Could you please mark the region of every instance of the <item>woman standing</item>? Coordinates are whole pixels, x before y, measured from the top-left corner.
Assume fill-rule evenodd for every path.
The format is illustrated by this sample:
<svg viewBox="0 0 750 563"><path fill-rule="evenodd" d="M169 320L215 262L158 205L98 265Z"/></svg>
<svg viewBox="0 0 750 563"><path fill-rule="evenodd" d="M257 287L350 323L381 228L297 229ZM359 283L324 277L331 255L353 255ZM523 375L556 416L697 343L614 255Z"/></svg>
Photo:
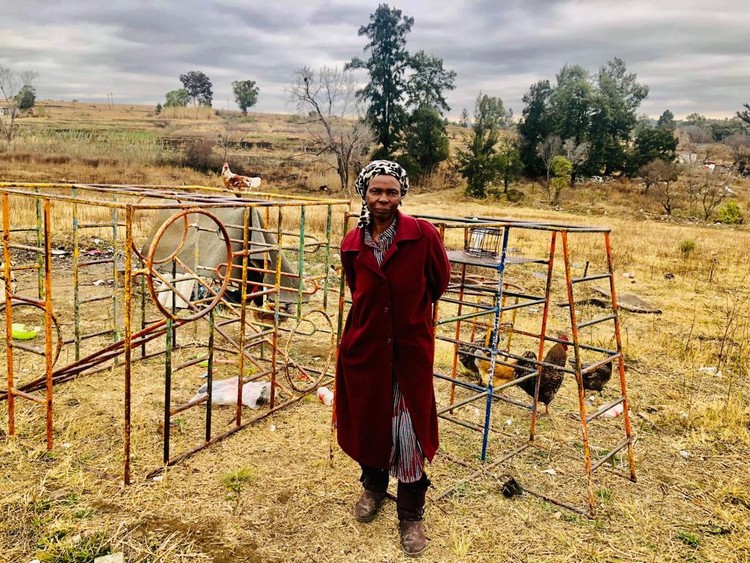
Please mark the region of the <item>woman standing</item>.
<svg viewBox="0 0 750 563"><path fill-rule="evenodd" d="M398 480L397 505L402 549L409 555L419 555L426 548L427 542L422 521L426 490L430 483L424 471L424 459L431 461L438 447L438 427L433 385L434 334L432 306L446 289L449 281L450 267L440 235L430 223L400 213L399 207L410 186L406 173L396 162L377 160L365 167L356 180L355 189L364 201L358 227L346 235L341 246L341 260L353 301L340 343L336 379L336 414L338 442L344 451L361 465L363 492L354 508L355 519L367 523L375 517L386 495L389 474Z"/></svg>

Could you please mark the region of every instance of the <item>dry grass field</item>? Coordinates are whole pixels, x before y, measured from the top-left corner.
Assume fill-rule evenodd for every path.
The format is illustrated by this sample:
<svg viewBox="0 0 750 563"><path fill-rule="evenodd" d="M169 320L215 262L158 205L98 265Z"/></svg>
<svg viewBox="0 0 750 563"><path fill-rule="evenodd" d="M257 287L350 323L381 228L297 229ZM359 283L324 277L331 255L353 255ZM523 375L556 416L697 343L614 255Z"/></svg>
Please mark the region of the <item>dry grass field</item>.
<svg viewBox="0 0 750 563"><path fill-rule="evenodd" d="M606 469L595 472L596 516L590 519L529 494L506 499L500 491L504 476L513 475L523 486L582 506L586 493L575 385L567 379L551 408L552 416L538 419L538 445L438 499L440 493L480 467L480 434L441 421L441 451L428 471L434 486L428 493L426 524L430 547L420 560L432 562L577 561L685 561L738 562L750 560L750 269L746 256L750 235L747 226L732 227L660 215L660 205L630 183L585 184L563 191L560 208L551 209L540 186L517 185L526 197L513 205L501 197L479 202L465 198L455 177L447 173L429 186L417 186L404 202L406 213L451 216L488 216L611 228L617 292L636 294L661 310L661 314L620 313L635 447L637 482L630 482L611 471L628 469L626 456L618 454ZM118 368L74 380L55 389L54 450L45 451L43 410L25 401L18 406L16 438L6 437L7 404L0 405L0 562L87 562L102 554L123 552L127 562L393 562L406 560L399 550L395 504L389 501L372 524L358 524L350 513L359 491L357 466L336 447L330 424L331 409L310 396L167 470L160 479L145 479L160 462L164 359L156 358L134 364L133 485L122 485L122 370ZM264 179L263 190L331 197L317 191L318 185L336 185L336 176L304 151L305 133L293 116L269 115L154 115L150 108L45 102L35 118L27 118L13 151L0 152L0 181L59 181L220 186L219 171L197 172L178 163L186 138L210 139L216 156ZM492 417L503 429L491 440L489 462L523 444L528 434L529 413L498 401ZM574 268L603 266L603 241L599 235L570 240ZM611 446L622 437L622 417L591 423L594 448ZM180 416L172 434L178 446L188 448L200 433L200 410ZM187 400L197 389L201 367L181 372L174 382L173 400ZM548 241L524 234L510 243L522 255L543 252ZM743 210L748 210L750 184L737 179L733 186ZM214 411L216 430L226 429L234 408L221 406ZM440 345L435 369L448 372L453 348ZM540 282L534 271L520 270L512 280L529 288ZM553 307L550 329L565 328L567 308ZM610 346L612 336L586 329L583 338ZM439 402L446 402L449 390L444 382L435 381ZM617 396L612 381L596 405ZM89 310L86 319L94 325L107 314ZM58 276L63 286L70 267L60 260ZM24 273L18 284L32 288L37 280ZM175 361L187 360L194 351L182 349ZM563 299L559 285L553 288L556 302ZM460 142L460 130L451 128L454 143Z"/></svg>

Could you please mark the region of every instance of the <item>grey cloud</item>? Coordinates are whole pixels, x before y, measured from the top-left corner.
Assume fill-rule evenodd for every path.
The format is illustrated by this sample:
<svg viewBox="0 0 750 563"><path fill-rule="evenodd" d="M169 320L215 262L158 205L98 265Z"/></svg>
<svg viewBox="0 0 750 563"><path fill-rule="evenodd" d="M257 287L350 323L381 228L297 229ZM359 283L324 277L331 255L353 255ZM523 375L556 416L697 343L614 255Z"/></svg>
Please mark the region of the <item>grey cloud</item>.
<svg viewBox="0 0 750 563"><path fill-rule="evenodd" d="M56 99L73 95L81 99L102 99L103 93L113 91L119 101L153 103L163 99L165 91L179 87L179 74L198 69L212 77L216 101L231 98L231 80L255 79L261 89L258 111L288 111L284 89L291 81L294 70L302 66L341 66L353 56L360 56L367 39L357 36L358 27L367 24L377 4L369 0L341 0L264 2L245 0L155 0L151 2L79 0L51 3L46 0L27 0L0 4L0 64L21 70L39 70L37 85L40 96ZM472 109L478 89L500 97L518 113L522 108L521 98L534 81L553 78L564 64L579 64L593 72L617 55L652 91L640 109L655 116L668 107L678 116L694 112L730 115L742 106L749 90L747 43L750 13L737 8L737 2L702 0L621 0L615 4L592 0L476 0L459 3L428 0L417 2L404 1L389 3L416 19L406 46L412 52L422 50L444 59L445 68L457 71L456 89L447 95L454 117L465 107ZM45 37L47 26L63 26L68 40L57 41L52 31Z"/></svg>

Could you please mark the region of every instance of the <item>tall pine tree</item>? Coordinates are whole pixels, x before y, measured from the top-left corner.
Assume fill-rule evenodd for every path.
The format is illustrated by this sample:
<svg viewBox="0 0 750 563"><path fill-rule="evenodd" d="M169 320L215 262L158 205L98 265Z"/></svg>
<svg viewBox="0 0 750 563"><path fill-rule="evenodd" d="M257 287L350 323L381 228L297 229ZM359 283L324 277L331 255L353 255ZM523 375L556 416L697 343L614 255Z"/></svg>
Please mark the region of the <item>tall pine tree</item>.
<svg viewBox="0 0 750 563"><path fill-rule="evenodd" d="M382 156L390 157L398 146L399 135L406 122L407 114L401 102L407 87L406 72L410 65L411 58L406 48L406 36L410 31L414 21L412 17L403 16L401 10L391 8L386 4L380 4L375 12L371 14L369 24L359 28L358 35L367 37L369 41L363 50L371 56L366 60L355 57L346 65L346 69L367 69L371 81L360 91L360 96L368 102L367 119L376 134L378 142L382 145Z"/></svg>

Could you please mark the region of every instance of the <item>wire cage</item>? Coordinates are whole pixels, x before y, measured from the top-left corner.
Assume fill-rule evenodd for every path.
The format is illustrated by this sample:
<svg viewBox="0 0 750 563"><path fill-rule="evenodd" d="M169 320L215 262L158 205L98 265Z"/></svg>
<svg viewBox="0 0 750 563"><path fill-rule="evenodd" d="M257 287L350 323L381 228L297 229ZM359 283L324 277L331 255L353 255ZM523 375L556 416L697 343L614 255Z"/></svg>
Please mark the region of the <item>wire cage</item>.
<svg viewBox="0 0 750 563"><path fill-rule="evenodd" d="M485 258L494 258L498 256L502 232L502 228L477 226L478 227L471 227L468 231L468 235L465 241L464 250L468 255Z"/></svg>

